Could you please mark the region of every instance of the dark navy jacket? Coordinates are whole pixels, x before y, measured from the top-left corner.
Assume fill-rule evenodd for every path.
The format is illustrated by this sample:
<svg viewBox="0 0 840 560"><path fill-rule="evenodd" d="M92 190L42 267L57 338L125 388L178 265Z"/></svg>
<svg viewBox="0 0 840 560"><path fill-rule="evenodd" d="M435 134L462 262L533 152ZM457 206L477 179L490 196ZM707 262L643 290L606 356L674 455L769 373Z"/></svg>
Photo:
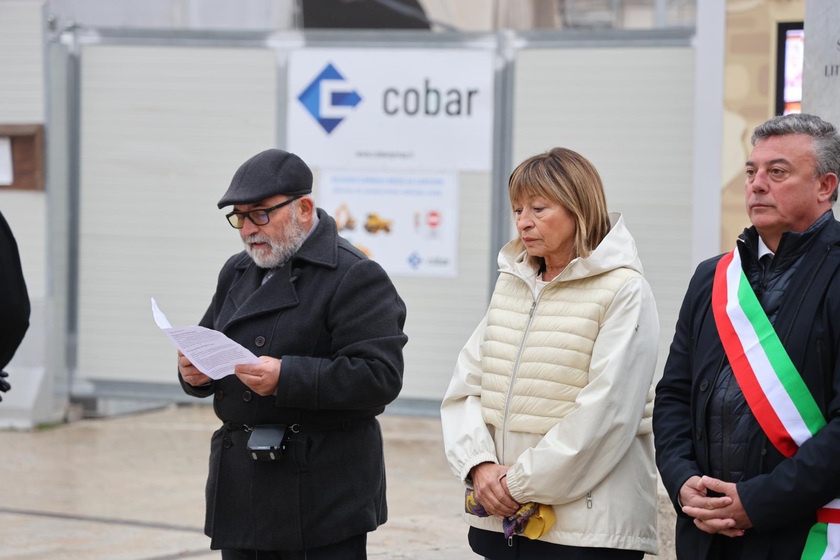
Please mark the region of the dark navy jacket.
<svg viewBox="0 0 840 560"><path fill-rule="evenodd" d="M785 459L759 430L751 434L745 444L744 470L736 486L747 514L754 525L744 536L744 558L798 558L818 509L840 494L840 309L840 223L831 218L810 243L788 282L773 324L793 362L829 423L802 447L793 458ZM707 433L710 395L717 378L728 365L711 309L711 292L718 256L699 265L691 281L682 306L663 377L657 387L653 418L657 464L664 483L677 511L677 552L680 559L708 559L713 537L696 528L689 517L681 513L677 500L680 488L693 475L711 474ZM755 256L740 242L741 259L746 267L755 266ZM781 253L788 237L800 234L785 233L779 247ZM744 233L755 239L754 227Z"/></svg>

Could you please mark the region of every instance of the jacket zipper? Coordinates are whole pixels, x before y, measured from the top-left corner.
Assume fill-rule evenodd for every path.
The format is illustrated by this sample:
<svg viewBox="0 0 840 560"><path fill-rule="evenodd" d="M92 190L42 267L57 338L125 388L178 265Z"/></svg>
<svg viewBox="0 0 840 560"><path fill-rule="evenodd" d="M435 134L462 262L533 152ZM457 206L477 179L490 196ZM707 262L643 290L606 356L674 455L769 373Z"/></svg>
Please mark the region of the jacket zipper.
<svg viewBox="0 0 840 560"><path fill-rule="evenodd" d="M524 349L524 344L530 329L533 319L535 309L539 295L533 302L529 312L529 316L516 358L511 376L511 380L505 405L505 410L502 429L502 464L507 464L506 455L506 443L507 427L510 411L511 401L513 394L514 386L518 372L519 367Z"/></svg>
<svg viewBox="0 0 840 560"><path fill-rule="evenodd" d="M501 464L507 464L506 457L506 444L507 426L510 410L510 406L515 382L524 348L524 344L531 326L533 319L536 305L545 288L536 295L532 289L533 300L532 305L529 311L529 316L523 336L521 340L511 377L508 393L505 404L505 410L503 418L502 433L502 443ZM503 274L508 274L520 280L530 287L527 281L519 275L511 272L500 270L499 272Z"/></svg>
<svg viewBox="0 0 840 560"><path fill-rule="evenodd" d="M721 358L716 372L711 383L704 402L703 403L701 419L703 419L703 425L699 428L705 432L707 428L706 423L708 408L712 393L718 378L723 369L726 358L725 351L721 357ZM708 434L703 433L702 435L705 449L705 463L703 466L704 471L708 472L710 469L709 461L710 451L710 447ZM692 418L692 422L696 422L696 418Z"/></svg>
<svg viewBox="0 0 840 560"><path fill-rule="evenodd" d="M831 370L825 366L826 361L824 357L822 341L817 338L816 345L817 358L819 366L820 378L822 381L822 390L821 401L819 404L823 410L828 410L829 404L829 396L831 393L831 378L828 372Z"/></svg>

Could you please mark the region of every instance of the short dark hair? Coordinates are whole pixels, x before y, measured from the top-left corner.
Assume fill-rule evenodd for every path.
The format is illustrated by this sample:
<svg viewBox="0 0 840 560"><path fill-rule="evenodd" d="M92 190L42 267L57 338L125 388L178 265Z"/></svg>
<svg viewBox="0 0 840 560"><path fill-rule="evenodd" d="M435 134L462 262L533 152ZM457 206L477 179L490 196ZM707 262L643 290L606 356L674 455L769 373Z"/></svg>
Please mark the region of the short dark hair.
<svg viewBox="0 0 840 560"><path fill-rule="evenodd" d="M775 136L781 136L791 134L803 134L812 138L812 150L816 161L815 172L818 177L831 172L840 178L840 137L834 125L814 115L806 114L790 114L774 117L756 128L750 142L754 146L759 141ZM836 188L830 199L831 203L837 202L838 195Z"/></svg>

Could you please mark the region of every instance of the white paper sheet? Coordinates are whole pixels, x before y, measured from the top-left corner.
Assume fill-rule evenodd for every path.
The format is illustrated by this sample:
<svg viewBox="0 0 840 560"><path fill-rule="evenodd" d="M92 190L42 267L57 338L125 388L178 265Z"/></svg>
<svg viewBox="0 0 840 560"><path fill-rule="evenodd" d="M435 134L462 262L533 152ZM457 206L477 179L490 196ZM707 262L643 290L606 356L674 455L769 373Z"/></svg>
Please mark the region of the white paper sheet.
<svg viewBox="0 0 840 560"><path fill-rule="evenodd" d="M180 351L190 360L197 369L213 379L218 379L233 374L235 365L261 362L254 354L236 342L230 339L221 332L199 326L177 327L173 328L163 313L159 308L154 298L151 298L152 309L155 322L173 342Z"/></svg>

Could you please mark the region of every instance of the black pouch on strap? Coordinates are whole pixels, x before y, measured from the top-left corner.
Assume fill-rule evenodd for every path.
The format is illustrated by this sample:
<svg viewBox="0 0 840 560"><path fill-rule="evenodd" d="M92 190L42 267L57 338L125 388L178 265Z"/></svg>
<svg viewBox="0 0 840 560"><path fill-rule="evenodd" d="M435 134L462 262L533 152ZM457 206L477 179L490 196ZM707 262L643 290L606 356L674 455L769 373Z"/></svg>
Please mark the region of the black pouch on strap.
<svg viewBox="0 0 840 560"><path fill-rule="evenodd" d="M286 425L271 424L254 426L248 441L247 450L252 459L256 461L275 461L280 459L284 448L283 444L287 427Z"/></svg>

